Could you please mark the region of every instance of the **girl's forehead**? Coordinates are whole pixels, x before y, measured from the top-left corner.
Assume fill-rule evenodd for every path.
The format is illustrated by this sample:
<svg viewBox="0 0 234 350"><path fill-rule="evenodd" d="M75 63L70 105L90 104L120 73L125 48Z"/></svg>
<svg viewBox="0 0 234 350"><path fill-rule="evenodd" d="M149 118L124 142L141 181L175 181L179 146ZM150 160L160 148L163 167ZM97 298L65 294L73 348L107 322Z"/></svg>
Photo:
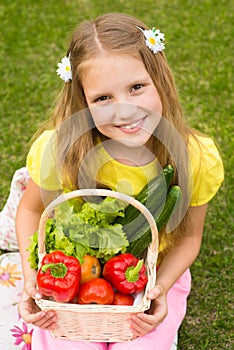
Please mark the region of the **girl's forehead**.
<svg viewBox="0 0 234 350"><path fill-rule="evenodd" d="M108 93L116 93L127 89L131 86L138 83L146 83L151 79L142 61L131 56L126 56L116 57L112 56L106 57L108 56L97 59L93 62L89 62L83 74L82 80L82 84L85 94L87 98L92 100L97 95Z"/></svg>
<svg viewBox="0 0 234 350"><path fill-rule="evenodd" d="M97 74L100 71L111 68L115 70L115 72L123 69L126 67L136 66L141 67L145 70L144 65L142 60L139 56L135 55L135 56L127 54L102 54L92 59L90 59L82 63L79 68L79 75L82 80L89 75Z"/></svg>

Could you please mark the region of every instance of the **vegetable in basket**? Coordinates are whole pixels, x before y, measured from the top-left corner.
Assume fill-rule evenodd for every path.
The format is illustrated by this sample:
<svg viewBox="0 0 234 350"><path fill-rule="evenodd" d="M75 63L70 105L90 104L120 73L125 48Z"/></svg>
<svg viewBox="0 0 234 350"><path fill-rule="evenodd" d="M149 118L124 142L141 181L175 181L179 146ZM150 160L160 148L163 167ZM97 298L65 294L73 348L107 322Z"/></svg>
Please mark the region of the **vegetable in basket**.
<svg viewBox="0 0 234 350"><path fill-rule="evenodd" d="M80 280L81 276L81 267L78 259L74 257L70 256L66 256L63 252L59 251L55 251L45 255L42 261L42 264L37 274L37 281L38 287L41 293L46 296L52 296L56 302L68 302L72 300L76 296L79 289Z"/></svg>
<svg viewBox="0 0 234 350"><path fill-rule="evenodd" d="M134 297L130 294L124 294L119 292L115 292L114 297L114 301L113 299L112 305L129 305L129 306L133 305L134 301Z"/></svg>
<svg viewBox="0 0 234 350"><path fill-rule="evenodd" d="M109 260L104 264L103 271L103 277L119 292L126 294L138 293L143 290L148 280L146 273L146 269L143 261L134 256L130 253L124 253L114 257Z"/></svg>
<svg viewBox="0 0 234 350"><path fill-rule="evenodd" d="M161 172L149 181L135 197L139 201L149 209L153 214L158 216L162 211L166 196L167 189L168 189L174 173L174 169L172 165L167 165ZM117 222L123 225L127 225L125 228L127 235L128 236L135 232L136 226L141 226L144 221L144 216L140 215L139 210L135 207L129 204L124 211L124 216L117 218ZM136 219L136 221L133 220Z"/></svg>
<svg viewBox="0 0 234 350"><path fill-rule="evenodd" d="M84 257L84 261L81 265L81 279L80 284L82 284L96 278L100 277L101 273L101 265L98 259L94 256L92 256L88 254L87 253Z"/></svg>
<svg viewBox="0 0 234 350"><path fill-rule="evenodd" d="M85 255L88 254L96 257L104 262L116 254L125 252L129 243L121 225L115 222L117 217L124 215L124 209L126 205L123 201L113 198L107 197L99 203L86 202L82 206L81 210L78 212L69 201L62 203L56 208L54 217L47 220L45 230L45 240L46 254L56 250L61 250L67 255L75 256L82 263ZM28 249L30 253L29 258L31 269L37 269L38 265L38 231L31 238L31 242Z"/></svg>
<svg viewBox="0 0 234 350"><path fill-rule="evenodd" d="M114 297L114 291L112 287L109 282L102 278L95 278L81 285L78 292L77 301L78 304L112 304Z"/></svg>
<svg viewBox="0 0 234 350"><path fill-rule="evenodd" d="M169 220L173 214L179 203L182 196L181 188L177 185L173 185L169 187L164 207L160 215L159 216L154 214L153 215L155 219L159 233L166 226ZM139 228L136 228L132 236L128 237L129 241L129 245L127 248L127 252L129 252L135 256L140 257L152 240L151 234L151 230L147 222Z"/></svg>

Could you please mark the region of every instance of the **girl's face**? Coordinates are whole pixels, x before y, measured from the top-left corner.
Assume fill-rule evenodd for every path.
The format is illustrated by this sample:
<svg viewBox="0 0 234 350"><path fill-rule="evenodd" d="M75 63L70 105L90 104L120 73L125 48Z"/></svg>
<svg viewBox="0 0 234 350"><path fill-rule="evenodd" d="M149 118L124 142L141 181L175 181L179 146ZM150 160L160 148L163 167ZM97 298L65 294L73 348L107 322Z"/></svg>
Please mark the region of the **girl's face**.
<svg viewBox="0 0 234 350"><path fill-rule="evenodd" d="M128 147L136 147L144 145L149 139L159 122L162 112L162 104L157 90L142 61L139 59L126 55L119 56L109 55L102 55L94 60L89 62L86 68L82 82L84 91L88 106L90 108L94 122L97 128L102 134L111 139L115 140Z"/></svg>

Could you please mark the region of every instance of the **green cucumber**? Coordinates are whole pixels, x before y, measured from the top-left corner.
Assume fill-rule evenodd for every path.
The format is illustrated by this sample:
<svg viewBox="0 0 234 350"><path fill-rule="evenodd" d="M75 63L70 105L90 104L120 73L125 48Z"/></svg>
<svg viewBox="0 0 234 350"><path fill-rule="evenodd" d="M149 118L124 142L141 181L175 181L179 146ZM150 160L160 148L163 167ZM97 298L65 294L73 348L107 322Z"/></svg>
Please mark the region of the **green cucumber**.
<svg viewBox="0 0 234 350"><path fill-rule="evenodd" d="M154 216L157 226L159 232L165 227L170 218L177 206L180 200L181 196L181 190L179 186L175 185L169 188L165 204L163 209L159 217L155 215ZM127 251L138 257L142 256L141 255L148 246L152 239L151 235L151 231L148 222L139 228L140 229L135 230L135 235L131 237L131 240L127 249Z"/></svg>
<svg viewBox="0 0 234 350"><path fill-rule="evenodd" d="M123 230L125 233L129 242L133 240L136 236L138 231L140 231L140 232L145 229L145 226L148 230L149 226L148 222L143 214L138 211L138 215L131 221L125 225L123 225ZM159 216L163 209L165 202L166 198L166 193L163 192L159 194L158 191L155 196L155 198L157 194L157 198L154 199L154 203L153 207L151 204L151 208L150 212L155 218ZM147 204L147 208L149 209L148 206Z"/></svg>
<svg viewBox="0 0 234 350"><path fill-rule="evenodd" d="M169 187L171 181L174 173L174 169L172 165L167 165L169 166L164 167L163 171L161 172L144 186L144 188L134 197L139 201L147 207L151 212L155 211L157 203L159 206L164 199L165 201L165 189ZM131 205L128 205L125 209L124 213L124 217L119 218L118 221L121 225L125 225L132 222L136 218L140 215L138 209Z"/></svg>
<svg viewBox="0 0 234 350"><path fill-rule="evenodd" d="M163 168L163 171L162 171L147 184L144 187L135 197L135 198L143 204L146 204L147 200L153 195L151 194L155 195L155 192L157 188L159 188L161 183L165 183L163 182L166 181L167 189L169 186L171 181L174 174L174 169L172 165L168 165Z"/></svg>
<svg viewBox="0 0 234 350"><path fill-rule="evenodd" d="M169 189L166 201L162 212L156 221L157 227L159 232L165 227L169 220L172 215L177 207L181 199L182 195L182 193L180 188L178 185L174 185L169 188Z"/></svg>
<svg viewBox="0 0 234 350"><path fill-rule="evenodd" d="M174 167L170 164L166 166L163 169L163 171L164 173L167 186L169 188L170 185L174 174Z"/></svg>

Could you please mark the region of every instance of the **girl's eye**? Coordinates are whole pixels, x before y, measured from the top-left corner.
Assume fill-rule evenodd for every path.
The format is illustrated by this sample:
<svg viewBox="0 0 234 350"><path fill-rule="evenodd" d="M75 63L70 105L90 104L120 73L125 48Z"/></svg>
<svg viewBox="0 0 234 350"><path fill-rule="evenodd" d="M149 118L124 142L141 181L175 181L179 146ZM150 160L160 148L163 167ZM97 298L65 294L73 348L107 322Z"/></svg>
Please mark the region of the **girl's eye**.
<svg viewBox="0 0 234 350"><path fill-rule="evenodd" d="M145 85L141 84L136 84L131 88L131 92L132 92L136 91L140 89Z"/></svg>
<svg viewBox="0 0 234 350"><path fill-rule="evenodd" d="M105 96L101 96L97 98L96 98L94 102L96 103L100 103L108 101L110 98L111 97Z"/></svg>

